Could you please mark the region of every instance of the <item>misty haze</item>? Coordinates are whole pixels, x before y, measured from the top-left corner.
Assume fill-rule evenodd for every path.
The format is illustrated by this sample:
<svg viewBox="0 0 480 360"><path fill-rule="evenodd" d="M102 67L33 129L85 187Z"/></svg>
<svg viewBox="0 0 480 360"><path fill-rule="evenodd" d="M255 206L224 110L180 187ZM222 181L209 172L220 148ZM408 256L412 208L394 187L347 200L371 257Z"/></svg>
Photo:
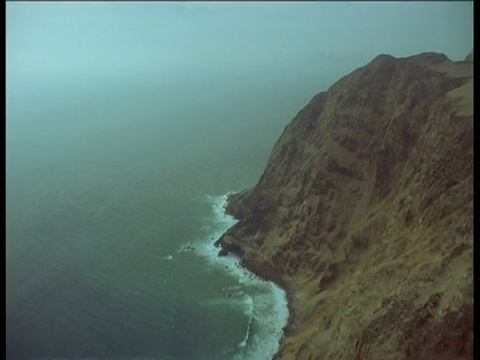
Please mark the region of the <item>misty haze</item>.
<svg viewBox="0 0 480 360"><path fill-rule="evenodd" d="M452 61L462 61L473 48L473 2L424 2L386 3L342 2L15 2L6 3L6 354L8 359L72 358L217 359L269 360L277 353L289 318L288 296L281 283L266 281L242 267L236 253L219 258L214 242L239 220L224 213L228 195L256 185L265 170L275 144L286 127L317 93L328 90L336 81L383 53L402 58L426 52L445 54Z"/></svg>

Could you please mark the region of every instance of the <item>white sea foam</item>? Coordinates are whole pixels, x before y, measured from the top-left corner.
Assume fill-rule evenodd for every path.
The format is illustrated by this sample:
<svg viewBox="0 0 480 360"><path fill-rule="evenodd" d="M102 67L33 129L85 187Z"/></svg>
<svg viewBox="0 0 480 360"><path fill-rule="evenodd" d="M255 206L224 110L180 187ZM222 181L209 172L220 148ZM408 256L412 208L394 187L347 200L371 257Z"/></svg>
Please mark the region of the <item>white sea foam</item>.
<svg viewBox="0 0 480 360"><path fill-rule="evenodd" d="M241 347L245 347L247 344L248 339L249 339L252 322L254 318L253 311L254 313L254 307L253 300L251 296L247 295L245 303L247 306L246 312L250 315L245 336L241 343L237 346Z"/></svg>
<svg viewBox="0 0 480 360"><path fill-rule="evenodd" d="M223 290L230 296L211 302L239 302L249 320L245 333L245 337L236 344L237 353L233 359L237 360L254 359L258 360L269 359L278 351L279 341L283 334L283 328L287 323L289 314L287 300L285 291L272 282L268 282L239 266L239 258L231 254L221 257L217 256L220 249L214 246L214 241L220 237L225 231L237 222L234 218L225 214L225 207L228 194L223 196L214 197L208 196L207 201L212 204L214 219L214 229L207 239L201 239L193 243L187 244L181 251L192 251L205 259L213 267L223 269L231 274L239 285L232 285Z"/></svg>

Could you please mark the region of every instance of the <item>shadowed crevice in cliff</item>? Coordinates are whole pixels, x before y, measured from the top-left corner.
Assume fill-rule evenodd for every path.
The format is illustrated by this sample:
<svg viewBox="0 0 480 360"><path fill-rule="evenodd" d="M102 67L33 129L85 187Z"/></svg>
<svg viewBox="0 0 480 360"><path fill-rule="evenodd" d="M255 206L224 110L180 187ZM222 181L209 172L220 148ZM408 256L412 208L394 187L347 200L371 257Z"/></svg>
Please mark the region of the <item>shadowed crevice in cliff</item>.
<svg viewBox="0 0 480 360"><path fill-rule="evenodd" d="M281 345L278 357L284 359L370 359L471 358L470 330L473 241L473 65L471 61L452 62L443 54L426 53L401 59L382 54L365 66L356 70L313 98L286 127L273 149L265 170L255 187L230 196L226 211L240 221L216 241L223 254L234 252L250 270L285 287L289 291L293 315ZM442 294L434 311L426 311L435 294Z"/></svg>

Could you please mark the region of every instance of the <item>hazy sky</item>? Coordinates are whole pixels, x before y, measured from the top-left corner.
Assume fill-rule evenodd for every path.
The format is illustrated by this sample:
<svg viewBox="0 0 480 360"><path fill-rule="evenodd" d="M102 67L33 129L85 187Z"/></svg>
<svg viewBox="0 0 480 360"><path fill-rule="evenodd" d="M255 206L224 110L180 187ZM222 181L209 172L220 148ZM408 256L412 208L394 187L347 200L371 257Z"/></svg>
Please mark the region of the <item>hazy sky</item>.
<svg viewBox="0 0 480 360"><path fill-rule="evenodd" d="M135 76L164 75L202 71L242 71L252 69L277 69L307 66L327 66L357 60L361 66L382 52L401 57L427 51L443 52L453 60L462 60L473 47L473 2L265 2L261 3L251 2L77 2L6 2L7 81L46 79L53 80L78 76L87 76L127 74Z"/></svg>

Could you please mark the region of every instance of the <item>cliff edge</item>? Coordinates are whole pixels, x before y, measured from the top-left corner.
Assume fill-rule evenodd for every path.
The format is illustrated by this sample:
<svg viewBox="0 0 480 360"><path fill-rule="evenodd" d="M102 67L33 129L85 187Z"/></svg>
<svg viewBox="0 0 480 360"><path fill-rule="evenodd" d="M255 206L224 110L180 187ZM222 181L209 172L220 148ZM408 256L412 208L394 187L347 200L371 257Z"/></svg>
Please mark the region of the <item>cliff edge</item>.
<svg viewBox="0 0 480 360"><path fill-rule="evenodd" d="M244 265L260 275L280 283L289 292L292 315L276 358L282 359L369 359L473 359L473 65L471 61L452 62L443 54L423 53L402 59L382 54L365 66L356 70L313 98L286 127L274 147L265 170L255 187L231 196L227 208L239 221L217 241L222 253L233 252L241 256Z"/></svg>

